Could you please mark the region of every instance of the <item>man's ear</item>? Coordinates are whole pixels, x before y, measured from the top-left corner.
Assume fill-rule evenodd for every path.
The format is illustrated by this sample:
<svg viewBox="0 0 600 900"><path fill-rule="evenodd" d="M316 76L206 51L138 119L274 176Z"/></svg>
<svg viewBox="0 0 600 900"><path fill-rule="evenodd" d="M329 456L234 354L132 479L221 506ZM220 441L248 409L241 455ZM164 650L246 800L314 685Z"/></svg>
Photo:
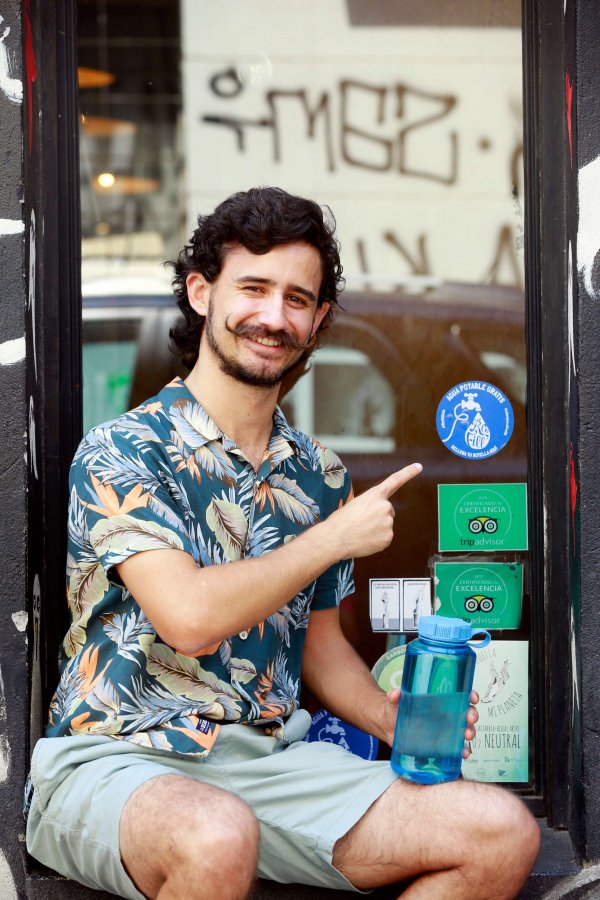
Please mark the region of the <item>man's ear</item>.
<svg viewBox="0 0 600 900"><path fill-rule="evenodd" d="M189 274L186 279L186 284L189 302L194 311L201 316L207 315L211 285L206 279L202 273L196 271Z"/></svg>
<svg viewBox="0 0 600 900"><path fill-rule="evenodd" d="M330 308L330 302L324 301L317 309L313 323L312 332L312 337L316 336L322 321L328 312Z"/></svg>

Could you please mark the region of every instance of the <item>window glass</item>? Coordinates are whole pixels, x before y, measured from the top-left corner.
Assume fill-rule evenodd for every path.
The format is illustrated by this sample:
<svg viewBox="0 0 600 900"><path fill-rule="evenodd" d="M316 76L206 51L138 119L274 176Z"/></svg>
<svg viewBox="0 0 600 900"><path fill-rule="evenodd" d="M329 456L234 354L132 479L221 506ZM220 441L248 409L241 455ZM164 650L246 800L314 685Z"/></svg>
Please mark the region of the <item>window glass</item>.
<svg viewBox="0 0 600 900"><path fill-rule="evenodd" d="M95 424L115 418L128 406L134 367L137 353L137 334L130 340L126 340L122 332L112 340L102 340L102 337L88 330L83 347L83 366L86 376L83 387L84 423L84 432Z"/></svg>
<svg viewBox="0 0 600 900"><path fill-rule="evenodd" d="M328 346L323 348L316 354L311 367L282 402L282 408L291 425L309 434L328 446L334 446L341 452L390 452L394 449L395 431L395 398L393 388L366 353L351 347Z"/></svg>
<svg viewBox="0 0 600 900"><path fill-rule="evenodd" d="M81 119L80 142L82 245L82 275L85 296L94 291L98 282L103 281L109 294L121 280L148 279L168 285L161 263L178 251L181 229L181 62L179 5L171 0L78 0L78 57Z"/></svg>
<svg viewBox="0 0 600 900"><path fill-rule="evenodd" d="M438 283L444 281L523 285L522 252L516 240L521 225L520 170L522 152L520 7L518 3L453 4L454 22L449 26L445 0L429 3L425 19L413 4L337 0L283 5L272 0L235 4L235 22L229 4L215 9L195 0L184 0L182 4L189 217L245 184L275 183L331 204L338 221L349 285L363 284L367 273L376 289L389 289L390 284ZM195 38L210 23L210 51Z"/></svg>
<svg viewBox="0 0 600 900"><path fill-rule="evenodd" d="M392 645L415 635L373 632L369 616L370 580L435 578L435 563L463 560L464 552L441 551L438 485L523 484L527 477L523 230L521 8L518 0L433 0L427 4L334 0L283 4L274 0L234 0L218 6L205 0L79 0L85 422L89 426L147 398L182 369L168 349L168 332L177 314L163 260L175 258L197 219L234 191L271 183L331 206L337 220L346 284L339 314L304 375L280 401L291 422L341 454L359 493L413 460L424 464L423 475L396 496L396 538L387 552L356 562L356 594L341 607L345 632L370 666ZM510 564L524 574L519 616L492 634L504 647L509 671L527 671L525 652L530 629L526 549L486 554L484 562ZM513 429L503 449L480 458L451 452L437 409L458 387L446 413L456 424L471 421L472 446L492 448L502 435L489 397L500 396L511 406ZM489 759L482 764L488 780L507 780L506 774L493 773ZM525 766L513 780L528 783L534 770ZM414 602L403 619L414 624ZM479 605L482 624L490 604ZM527 683L517 685L527 699Z"/></svg>

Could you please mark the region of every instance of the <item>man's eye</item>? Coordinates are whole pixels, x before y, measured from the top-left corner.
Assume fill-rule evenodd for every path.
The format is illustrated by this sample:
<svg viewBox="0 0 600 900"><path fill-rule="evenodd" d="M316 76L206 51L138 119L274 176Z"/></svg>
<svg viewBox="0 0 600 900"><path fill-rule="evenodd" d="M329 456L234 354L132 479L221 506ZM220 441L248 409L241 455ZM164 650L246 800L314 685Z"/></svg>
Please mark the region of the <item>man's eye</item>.
<svg viewBox="0 0 600 900"><path fill-rule="evenodd" d="M291 302L295 304L304 306L308 304L308 302L306 298L295 295L290 295L290 297L289 298Z"/></svg>

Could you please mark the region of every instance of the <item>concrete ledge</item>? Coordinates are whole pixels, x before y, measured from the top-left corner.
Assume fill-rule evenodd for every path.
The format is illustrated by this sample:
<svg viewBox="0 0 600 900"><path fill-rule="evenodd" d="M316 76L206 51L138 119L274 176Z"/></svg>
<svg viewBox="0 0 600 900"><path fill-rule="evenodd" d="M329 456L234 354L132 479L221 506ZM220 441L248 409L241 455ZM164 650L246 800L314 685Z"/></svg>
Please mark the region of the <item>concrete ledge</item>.
<svg viewBox="0 0 600 900"><path fill-rule="evenodd" d="M519 900L597 900L600 896L600 871L591 872L583 869L580 873L561 878L554 876L532 876L519 896ZM26 896L32 900L114 900L114 895L90 890L58 876L33 876L28 879ZM338 891L330 891L298 885L285 885L264 881L259 881L252 895L252 900L315 900L356 899L358 895L354 892ZM369 897L379 900L394 900L398 895L398 888L393 886L373 892Z"/></svg>
<svg viewBox="0 0 600 900"><path fill-rule="evenodd" d="M576 862L568 832L549 828L545 820L541 820L542 841L540 853L528 882L519 896L520 900L598 900L600 896L600 865L583 868ZM34 869L34 861L30 860L32 867L27 876L26 887L28 900L114 900L114 895L85 888L41 866ZM358 895L351 891L336 891L293 884L281 884L259 879L252 894L252 900L318 900L355 899ZM374 900L393 900L398 896L400 885L378 889L369 895Z"/></svg>

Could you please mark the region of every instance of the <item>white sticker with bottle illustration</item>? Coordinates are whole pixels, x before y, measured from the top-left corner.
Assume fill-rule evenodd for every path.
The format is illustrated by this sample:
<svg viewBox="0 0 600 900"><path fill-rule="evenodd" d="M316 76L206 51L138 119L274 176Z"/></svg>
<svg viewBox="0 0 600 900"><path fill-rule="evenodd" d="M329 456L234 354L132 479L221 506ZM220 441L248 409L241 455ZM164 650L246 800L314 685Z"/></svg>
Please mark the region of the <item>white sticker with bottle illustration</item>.
<svg viewBox="0 0 600 900"><path fill-rule="evenodd" d="M469 381L454 386L441 400L436 414L436 427L443 444L454 454L467 459L485 459L501 451L511 438L514 427L514 414L508 397L495 385L481 381Z"/></svg>
<svg viewBox="0 0 600 900"><path fill-rule="evenodd" d="M421 615L431 615L432 609L431 578L398 578L396 579L371 579L369 584L371 625L374 631L395 632L416 632Z"/></svg>

